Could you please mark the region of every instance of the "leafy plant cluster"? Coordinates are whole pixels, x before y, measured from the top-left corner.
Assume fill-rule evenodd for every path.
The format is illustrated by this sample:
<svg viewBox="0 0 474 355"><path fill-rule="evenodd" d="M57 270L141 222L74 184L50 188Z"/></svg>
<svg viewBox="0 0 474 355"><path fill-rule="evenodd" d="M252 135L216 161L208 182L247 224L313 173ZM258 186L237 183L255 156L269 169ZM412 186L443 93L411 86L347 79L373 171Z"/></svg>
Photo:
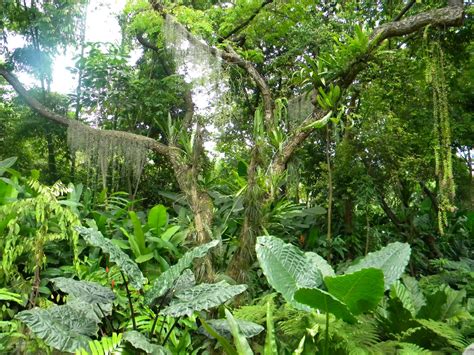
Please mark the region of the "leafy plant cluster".
<svg viewBox="0 0 474 355"><path fill-rule="evenodd" d="M169 217L164 206L158 205L149 210L146 224L139 219L140 212L115 213L111 226L100 211L92 213L93 219L82 219L89 227L80 226L81 216L86 212L77 195L70 194L78 189L69 188L70 197L55 210L50 223L67 212L76 219L63 230L77 236L70 250L79 250L76 266L63 262L57 268L46 263L39 265L41 287L37 292L36 308L27 301L28 292L12 292L17 280L5 279L9 287L0 290L0 299L3 303L1 349L52 349L79 354L103 354L127 351L141 351L152 354L176 353L214 347L228 354L276 353L350 353L355 352L386 353L407 352L424 354L433 350L449 352L461 351L473 337L472 298L472 263L469 258L459 262L436 260L432 264L444 272L418 280L405 274L412 248L406 243L395 242L349 265L339 265L337 271L316 252L304 252L298 247L273 236L262 236L257 239L256 253L260 267L268 283L282 298L273 293L267 293L248 304L231 309L228 302L246 290L247 285L236 285L231 281L197 282L192 271L193 262L206 256L220 243L216 240L182 253L182 247L171 244L171 237L177 233L179 226L168 226ZM16 187L22 192L3 202L2 210L15 210L24 193L21 189L23 178L12 169L13 160L2 161L5 172L12 174L4 188ZM15 271L18 278L21 274L25 289L35 290L36 274L33 269L26 268ZM56 190L36 183L35 191L52 199ZM101 231L119 233L127 239L106 238ZM178 262L170 266L160 255L166 252ZM40 215L49 209L42 205L34 210ZM128 220L131 225L113 226L122 219ZM54 257L47 248L41 260ZM7 234L2 240L9 240L13 234ZM28 255L31 261L36 260L36 255ZM41 226L32 226L32 230L41 230ZM162 267L158 273L149 270Z"/></svg>

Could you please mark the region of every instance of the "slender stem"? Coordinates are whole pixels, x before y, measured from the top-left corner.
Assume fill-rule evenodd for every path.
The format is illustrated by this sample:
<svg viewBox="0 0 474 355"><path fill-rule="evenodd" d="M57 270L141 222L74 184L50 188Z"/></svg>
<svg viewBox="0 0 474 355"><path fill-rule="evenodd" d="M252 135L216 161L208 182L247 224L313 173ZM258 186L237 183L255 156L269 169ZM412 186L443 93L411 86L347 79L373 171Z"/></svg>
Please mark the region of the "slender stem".
<svg viewBox="0 0 474 355"><path fill-rule="evenodd" d="M330 152L330 130L329 123L326 127L326 154L328 174L328 198L327 221L327 247L328 249L327 260L331 262L332 256L332 211L333 195L332 172Z"/></svg>
<svg viewBox="0 0 474 355"><path fill-rule="evenodd" d="M128 283L122 271L121 272L121 273L125 286L129 303L131 316L132 320L133 328L135 331L137 328L135 318L135 314L134 312L133 305L131 297L131 294L128 287Z"/></svg>
<svg viewBox="0 0 474 355"><path fill-rule="evenodd" d="M369 250L370 240L370 228L369 219L368 208L366 208L366 237L365 254L363 255L367 255Z"/></svg>
<svg viewBox="0 0 474 355"><path fill-rule="evenodd" d="M108 330L112 333L113 331L114 333L114 329L110 320L105 314L105 313L98 303L97 302L97 307L98 307L102 315L106 322Z"/></svg>
<svg viewBox="0 0 474 355"><path fill-rule="evenodd" d="M154 332L160 312L164 304L164 303L171 291L173 289L176 282L176 280L175 280L172 287L169 288L162 298L160 303L157 308L156 313L152 327L150 333L150 340L153 336ZM161 330L164 328L161 328L160 331L160 336L161 334ZM162 323L162 327L163 325L165 323Z"/></svg>
<svg viewBox="0 0 474 355"><path fill-rule="evenodd" d="M324 354L327 355L329 354L329 350L328 352L329 346L329 312L326 312L326 322L325 337Z"/></svg>
<svg viewBox="0 0 474 355"><path fill-rule="evenodd" d="M159 337L160 339L163 329L164 329L164 325L167 324L166 317L163 319L163 321L160 328Z"/></svg>
<svg viewBox="0 0 474 355"><path fill-rule="evenodd" d="M175 321L172 326L169 330L162 344L163 346L165 345L173 330L177 324L179 320L179 317L175 319Z"/></svg>
<svg viewBox="0 0 474 355"><path fill-rule="evenodd" d="M157 322L159 315L159 309L158 309L155 315L154 319L149 336L150 339L152 339L152 337L153 337Z"/></svg>

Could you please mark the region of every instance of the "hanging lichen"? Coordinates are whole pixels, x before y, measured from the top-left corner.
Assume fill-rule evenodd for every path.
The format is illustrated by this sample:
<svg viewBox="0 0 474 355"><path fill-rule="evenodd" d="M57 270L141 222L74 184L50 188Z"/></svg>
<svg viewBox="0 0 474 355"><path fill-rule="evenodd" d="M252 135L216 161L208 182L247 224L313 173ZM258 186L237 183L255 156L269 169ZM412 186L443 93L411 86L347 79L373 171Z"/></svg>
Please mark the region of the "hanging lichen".
<svg viewBox="0 0 474 355"><path fill-rule="evenodd" d="M427 67L426 76L427 82L431 84L433 93L434 139L435 172L438 179L438 225L440 234L444 234L444 228L448 225L447 217L447 213L455 211L454 201L455 193L455 187L452 169L451 133L448 104L446 80L444 70L444 54L439 43L436 42L431 45Z"/></svg>
<svg viewBox="0 0 474 355"><path fill-rule="evenodd" d="M167 50L171 55L174 61L178 73L183 75L188 82L192 84L192 91L193 101L197 109L198 113L211 113L215 112L226 87L226 82L223 78L222 67L222 61L218 50L209 46L203 40L192 34L172 16L167 15L164 22L163 31L165 46Z"/></svg>
<svg viewBox="0 0 474 355"><path fill-rule="evenodd" d="M146 141L125 132L94 129L76 121L72 121L68 126L67 135L67 142L72 154L80 151L85 154L89 161L97 165L102 176L103 187L106 187L108 173L110 166L116 159L123 159L124 172L130 174L135 182L138 182L146 162L148 150L149 148Z"/></svg>
<svg viewBox="0 0 474 355"><path fill-rule="evenodd" d="M304 120L311 115L314 109L314 106L311 101L311 95L308 93L299 95L289 100L287 106L288 114L288 118L291 125L296 125Z"/></svg>

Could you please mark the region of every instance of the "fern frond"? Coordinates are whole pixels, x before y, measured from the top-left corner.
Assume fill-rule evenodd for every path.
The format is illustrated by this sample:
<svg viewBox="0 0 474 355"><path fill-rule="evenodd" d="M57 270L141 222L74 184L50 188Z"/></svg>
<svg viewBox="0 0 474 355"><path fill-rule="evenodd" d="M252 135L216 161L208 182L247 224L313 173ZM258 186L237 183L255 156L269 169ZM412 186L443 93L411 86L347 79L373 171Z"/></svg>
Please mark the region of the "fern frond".
<svg viewBox="0 0 474 355"><path fill-rule="evenodd" d="M338 320L331 324L329 329L332 347L338 350L343 350L344 353L351 354L363 354L372 353L374 348L380 342L376 321L367 317L368 318L361 318L362 321L354 325Z"/></svg>
<svg viewBox="0 0 474 355"><path fill-rule="evenodd" d="M267 303L270 303L271 310L275 315L276 309L274 302L274 298L276 297L276 293L272 293L264 296L261 299L257 300L256 304L252 305L243 306L238 309L233 310L233 314L235 318L243 320L251 321L258 324L264 324L266 320L267 308ZM278 315L273 318L278 319Z"/></svg>
<svg viewBox="0 0 474 355"><path fill-rule="evenodd" d="M374 348L374 350L379 351L383 354L392 354L415 355L431 355L432 352L412 343L403 342L395 341L388 341L377 344Z"/></svg>
<svg viewBox="0 0 474 355"><path fill-rule="evenodd" d="M93 340L89 342L89 351L83 348L76 351L75 355L90 355L88 354L97 355L102 355L117 354L121 353L122 345L122 333L112 333L112 337L103 337L99 340Z"/></svg>

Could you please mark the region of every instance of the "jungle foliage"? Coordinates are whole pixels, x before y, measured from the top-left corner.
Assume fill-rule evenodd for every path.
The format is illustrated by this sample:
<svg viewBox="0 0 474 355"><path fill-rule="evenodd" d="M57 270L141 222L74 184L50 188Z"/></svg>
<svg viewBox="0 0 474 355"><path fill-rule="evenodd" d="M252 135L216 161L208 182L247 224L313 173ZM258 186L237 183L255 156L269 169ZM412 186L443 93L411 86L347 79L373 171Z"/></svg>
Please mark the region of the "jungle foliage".
<svg viewBox="0 0 474 355"><path fill-rule="evenodd" d="M209 0L128 0L117 19L121 29L120 44L87 42L87 16L97 1L43 0L26 1L2 0L0 10L0 352L27 354L314 354L461 354L474 340L474 164L472 7L460 1L379 1L239 0L226 2ZM51 91L55 59L59 54L74 52L75 90L67 95ZM24 78L33 82L26 88Z"/></svg>

